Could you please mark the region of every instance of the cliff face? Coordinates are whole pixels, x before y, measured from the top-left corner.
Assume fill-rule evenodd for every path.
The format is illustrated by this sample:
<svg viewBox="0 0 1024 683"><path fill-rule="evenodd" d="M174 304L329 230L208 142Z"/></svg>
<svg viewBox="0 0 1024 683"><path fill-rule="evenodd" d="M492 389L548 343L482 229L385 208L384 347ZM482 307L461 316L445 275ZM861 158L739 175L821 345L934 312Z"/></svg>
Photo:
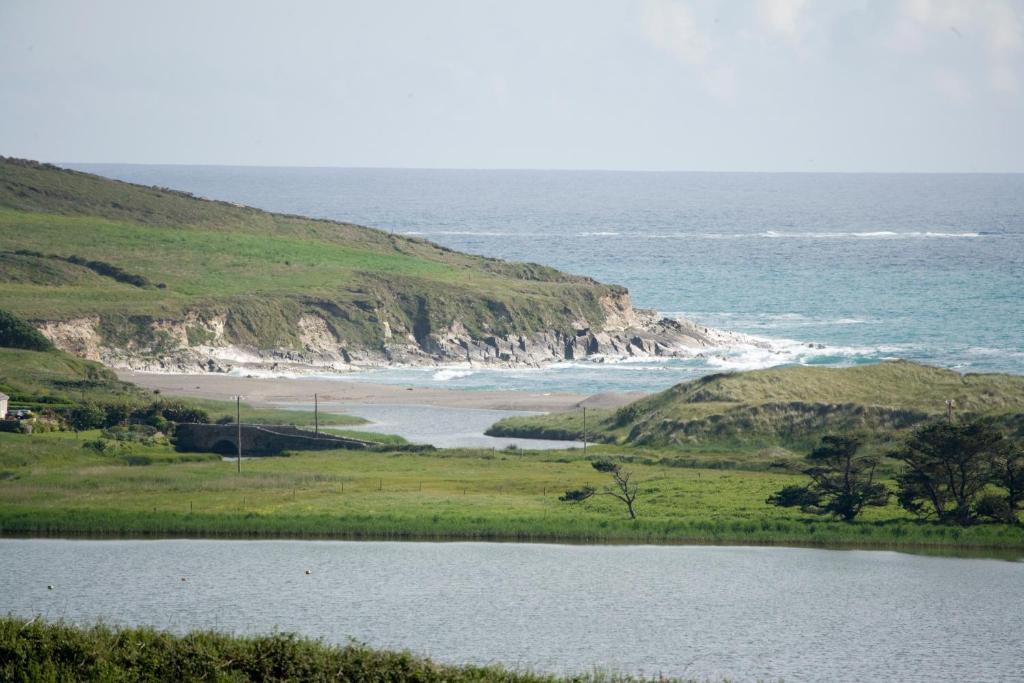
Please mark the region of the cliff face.
<svg viewBox="0 0 1024 683"><path fill-rule="evenodd" d="M473 334L457 315L437 326L423 317L384 316L377 324L377 340L347 339L338 333L344 320L315 306L298 311L292 321L295 343L278 346L265 346L242 339L232 331L234 326L259 325L253 321L239 322L235 312L191 311L176 319L146 316L107 317L94 315L55 321L35 321L40 331L60 349L117 368L173 372L224 372L244 368L300 371L314 369L341 371L390 365L418 365L463 362L509 367L533 366L566 360L635 357L667 357L691 355L695 349L729 342L727 334L682 321L658 318L653 312L633 310L627 293L618 293L600 299L604 317L594 321L578 317L561 326L527 332Z"/></svg>
<svg viewBox="0 0 1024 683"><path fill-rule="evenodd" d="M276 214L165 189L144 187L36 163L0 158L0 307L30 321L61 349L117 367L172 371L225 371L239 367L347 369L362 366L456 362L525 365L588 357L625 356L670 356L720 342L715 332L633 309L626 289L536 264L514 263L456 252L430 242L345 223Z"/></svg>

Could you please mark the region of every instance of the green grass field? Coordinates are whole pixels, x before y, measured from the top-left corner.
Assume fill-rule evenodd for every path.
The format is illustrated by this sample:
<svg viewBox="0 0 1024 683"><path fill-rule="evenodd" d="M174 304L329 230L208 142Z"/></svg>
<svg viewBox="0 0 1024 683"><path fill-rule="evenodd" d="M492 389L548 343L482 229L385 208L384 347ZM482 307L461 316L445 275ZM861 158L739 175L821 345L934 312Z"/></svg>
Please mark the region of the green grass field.
<svg viewBox="0 0 1024 683"><path fill-rule="evenodd" d="M579 451L546 452L450 450L422 453L320 452L242 461L242 474L235 474L235 463L210 456L181 456L165 446L137 447L108 456L81 447L96 434L51 433L30 436L0 433L0 534L190 535L209 536L379 538L439 538L590 542L713 542L1024 549L1024 527L987 524L963 529L916 522L894 505L871 511L851 525L764 504L767 495L797 478L776 472L693 468L634 462L626 466L642 484L637 521L631 523L620 503L604 496L579 504L559 502L558 495L581 484L603 485L605 475L595 472ZM128 453L150 456L149 466L131 466Z"/></svg>

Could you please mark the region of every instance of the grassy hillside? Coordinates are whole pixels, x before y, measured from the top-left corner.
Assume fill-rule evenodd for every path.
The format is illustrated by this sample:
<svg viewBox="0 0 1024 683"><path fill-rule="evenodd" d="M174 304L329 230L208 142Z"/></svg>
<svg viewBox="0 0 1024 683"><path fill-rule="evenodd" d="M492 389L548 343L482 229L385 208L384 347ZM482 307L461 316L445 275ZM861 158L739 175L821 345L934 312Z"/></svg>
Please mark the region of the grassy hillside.
<svg viewBox="0 0 1024 683"><path fill-rule="evenodd" d="M301 348L304 342L296 323L303 314L318 315L343 348L380 348L386 340L385 322L399 336L410 335L422 344L431 332L445 328L457 319L474 338L570 329L578 319L598 325L606 318L600 299L624 294L625 290L537 265L513 263L458 253L422 240L343 223L271 213L165 189L143 187L37 163L0 157L0 307L36 323L98 316L102 342L118 347L133 342L158 354L162 343L169 343L151 323L162 320L192 321L187 331L189 344L203 343L211 332L201 323L217 317L228 342L262 348Z"/></svg>
<svg viewBox="0 0 1024 683"><path fill-rule="evenodd" d="M93 402L106 403L117 401L139 402L153 396L149 392L118 379L115 374L98 363L81 359L59 351L37 351L9 348L0 348L0 391L9 395L13 403L32 407L51 406L67 406L86 399Z"/></svg>
<svg viewBox="0 0 1024 683"><path fill-rule="evenodd" d="M807 445L823 433L864 430L886 434L945 414L947 399L955 401L955 415L995 415L1017 429L1024 421L1024 377L994 374L968 374L902 361L847 368L786 367L731 374L712 375L678 385L614 411L588 411L588 438L592 441L662 447L709 442L754 445ZM583 437L582 411L538 416L509 418L496 424L489 432L494 435L576 439Z"/></svg>

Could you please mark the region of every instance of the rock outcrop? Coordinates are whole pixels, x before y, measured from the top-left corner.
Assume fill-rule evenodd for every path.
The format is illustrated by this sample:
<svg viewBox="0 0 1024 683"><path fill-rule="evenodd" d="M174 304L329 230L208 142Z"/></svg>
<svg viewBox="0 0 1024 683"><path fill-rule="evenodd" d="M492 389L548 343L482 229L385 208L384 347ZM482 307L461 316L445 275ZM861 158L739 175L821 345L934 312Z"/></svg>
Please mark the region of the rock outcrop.
<svg viewBox="0 0 1024 683"><path fill-rule="evenodd" d="M628 358L691 357L703 349L743 343L759 344L748 337L701 326L685 319L662 318L652 311L634 309L626 292L601 299L603 321L576 320L566 327L519 334L472 334L458 317L442 329L407 327L396 321L381 321L379 343L357 344L336 336L328 319L314 311L304 312L294 321L295 344L264 349L232 339L226 315L191 312L181 319L133 318L127 326L133 334L110 332L110 326L97 315L62 321L36 321L41 332L62 350L121 369L164 372L225 372L236 370L291 372L327 371L340 372L395 365L425 365L465 363L510 367L537 366L561 361L590 360L598 362Z"/></svg>

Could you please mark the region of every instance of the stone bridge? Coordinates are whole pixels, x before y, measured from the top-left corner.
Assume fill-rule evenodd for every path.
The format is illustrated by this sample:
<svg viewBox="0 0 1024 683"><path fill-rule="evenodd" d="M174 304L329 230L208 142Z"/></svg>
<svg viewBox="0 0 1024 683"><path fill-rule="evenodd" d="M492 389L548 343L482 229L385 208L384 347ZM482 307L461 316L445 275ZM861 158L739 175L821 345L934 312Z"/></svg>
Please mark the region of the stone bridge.
<svg viewBox="0 0 1024 683"><path fill-rule="evenodd" d="M363 449L381 444L375 442L308 431L291 426L241 424L242 456L263 456L276 455L287 450ZM239 424L209 424L185 423L177 425L175 432L175 446L178 451L191 452L211 452L226 455L236 455L238 450Z"/></svg>

